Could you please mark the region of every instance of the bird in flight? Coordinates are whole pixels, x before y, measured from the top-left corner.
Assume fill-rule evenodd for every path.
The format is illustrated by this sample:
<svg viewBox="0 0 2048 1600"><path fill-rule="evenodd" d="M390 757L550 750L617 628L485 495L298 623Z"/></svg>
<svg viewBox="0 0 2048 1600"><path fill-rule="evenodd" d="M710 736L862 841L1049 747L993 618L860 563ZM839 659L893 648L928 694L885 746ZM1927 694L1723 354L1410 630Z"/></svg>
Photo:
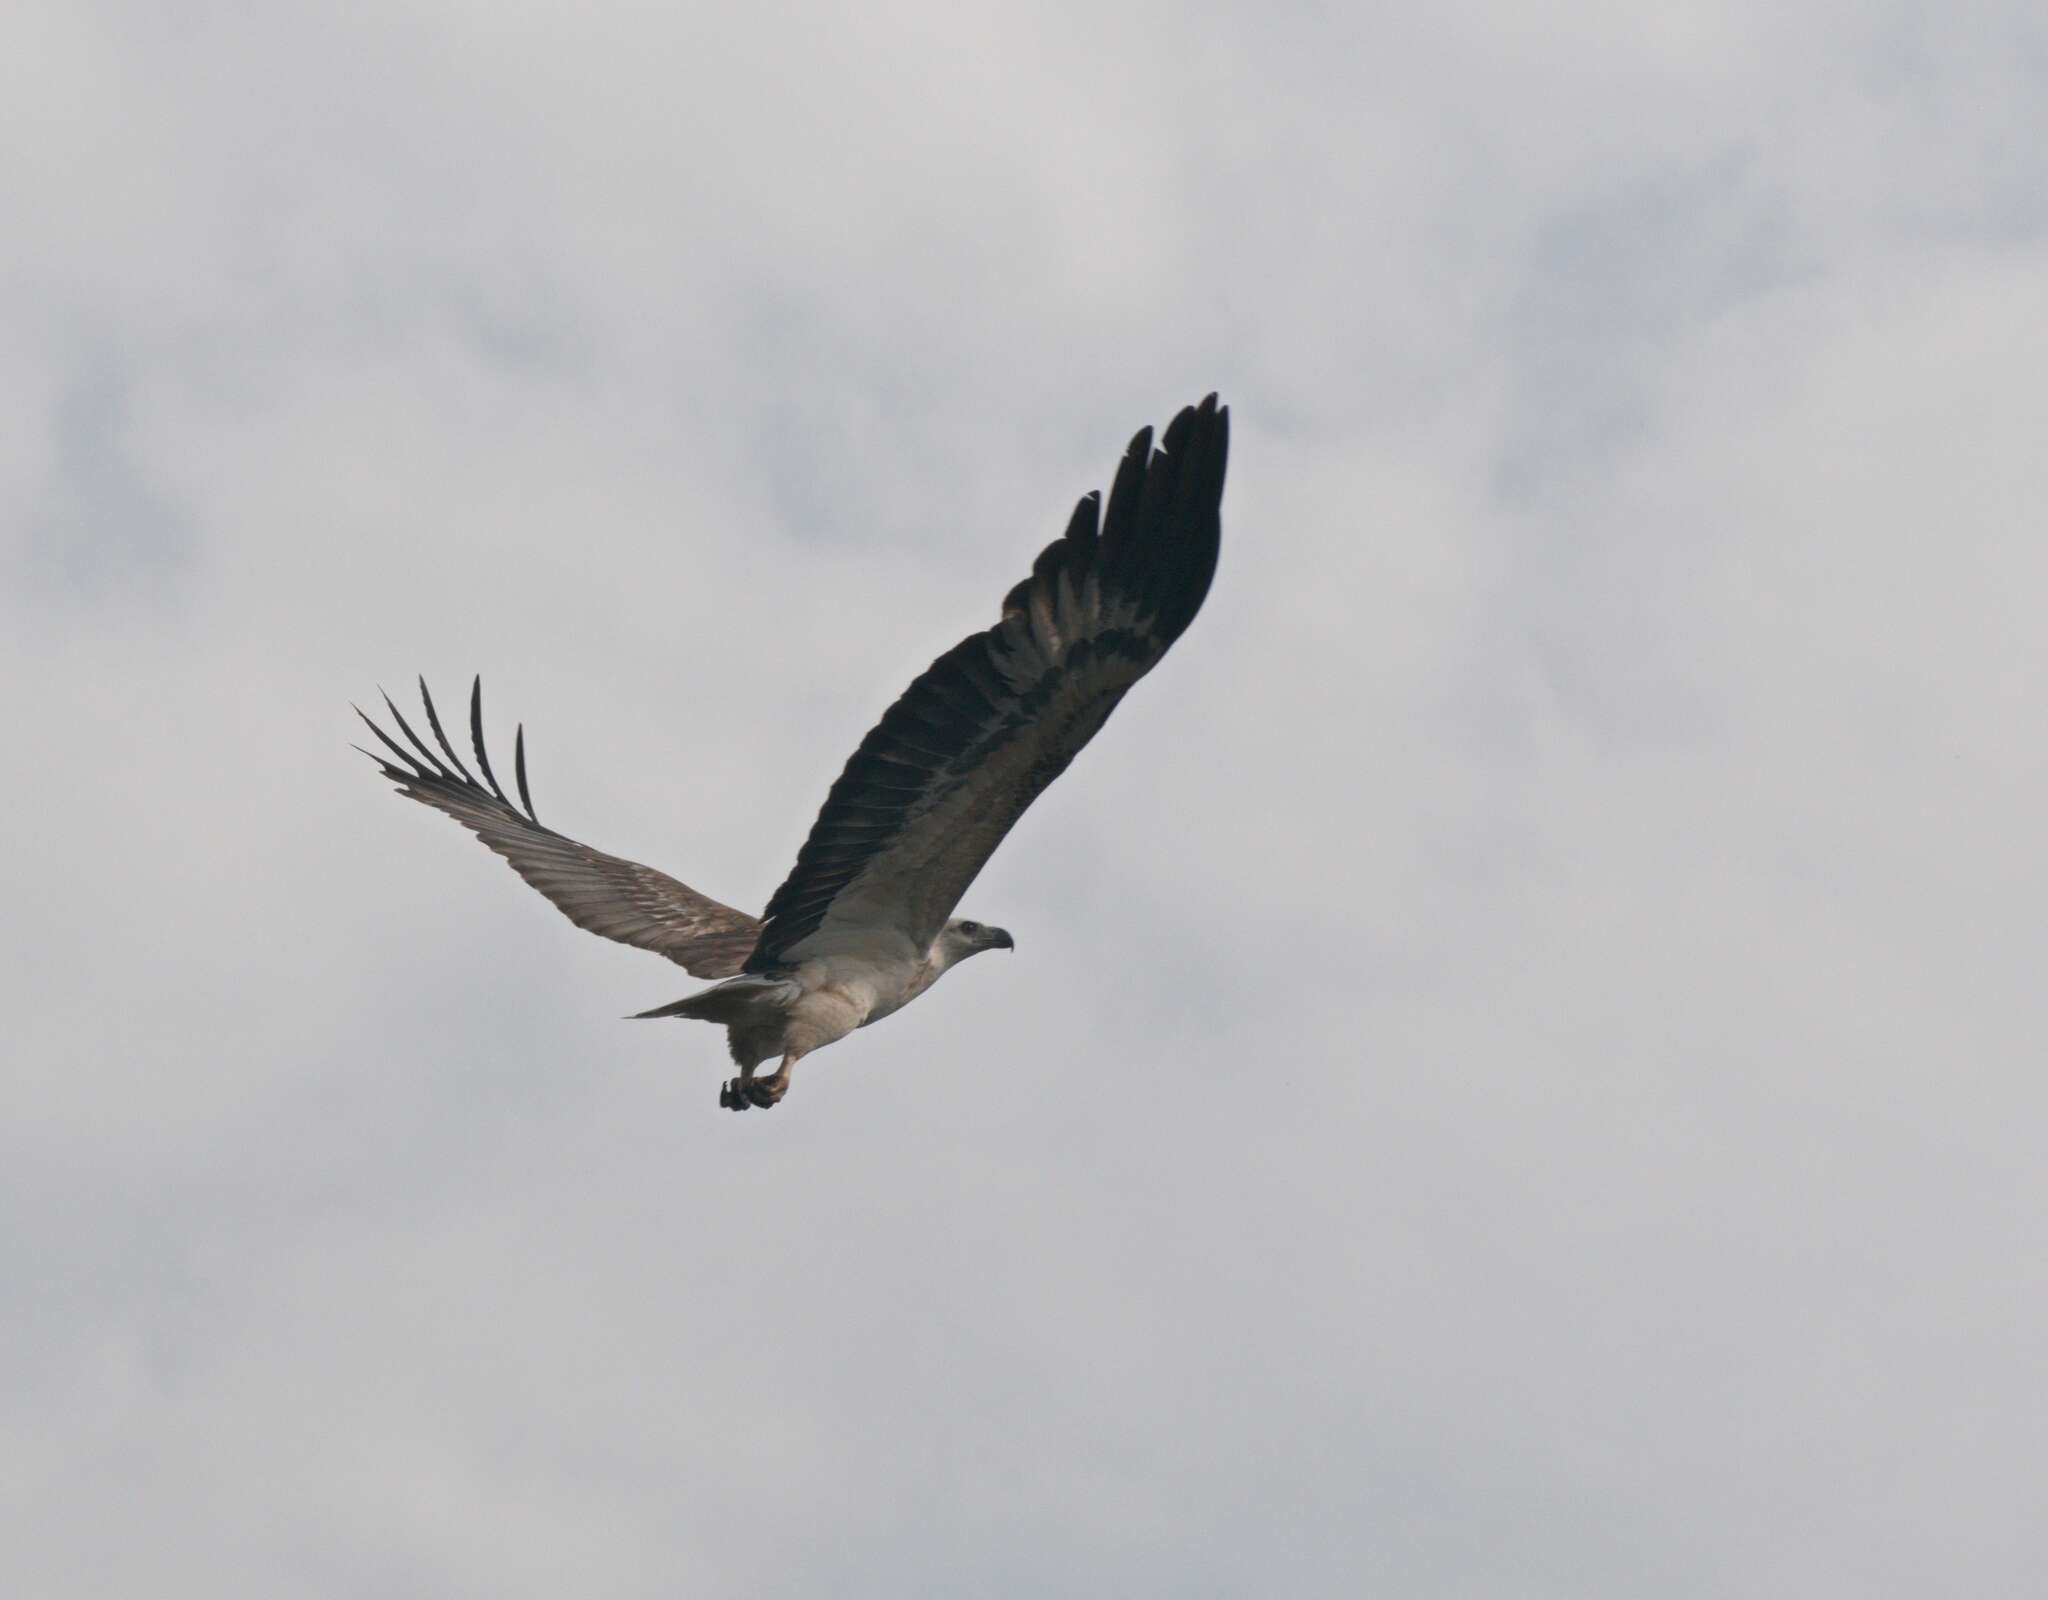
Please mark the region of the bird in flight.
<svg viewBox="0 0 2048 1600"><path fill-rule="evenodd" d="M1018 818L1094 735L1131 686L1156 665L1200 609L1217 566L1229 415L1213 395L1179 413L1155 445L1149 427L1136 434L1120 462L1105 506L1097 492L1081 498L1066 529L1003 600L999 621L942 654L909 687L861 742L830 791L789 875L757 920L654 869L591 848L539 823L528 790L522 724L514 744L515 804L494 774L484 743L479 678L469 701L475 777L451 745L423 678L419 681L431 748L385 695L404 745L356 708L387 753L364 750L401 792L460 821L581 928L669 958L695 977L723 980L639 1017L696 1019L724 1026L738 1076L721 1084L721 1106L737 1111L779 1104L799 1059L901 1009L970 955L1015 947L1007 930L952 915L959 901Z"/></svg>

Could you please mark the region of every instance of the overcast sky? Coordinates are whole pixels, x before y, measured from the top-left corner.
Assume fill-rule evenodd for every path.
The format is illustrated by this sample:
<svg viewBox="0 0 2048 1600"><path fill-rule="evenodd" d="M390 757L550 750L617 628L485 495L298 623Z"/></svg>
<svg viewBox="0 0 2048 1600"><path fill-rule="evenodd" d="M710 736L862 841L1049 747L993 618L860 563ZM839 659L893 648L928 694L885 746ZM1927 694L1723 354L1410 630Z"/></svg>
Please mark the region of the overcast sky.
<svg viewBox="0 0 2048 1600"><path fill-rule="evenodd" d="M341 8L28 0L0 68L0 813L14 846L0 858L0 1586L11 1596L1247 1594L1520 1597L2018 1595L2048 1584L2040 1492L2048 1446L2047 725L2048 26L2038 5L885 7L372 3ZM758 909L857 739L915 672L994 610L1135 429L1216 388L1234 408L1222 573L1196 626L1012 836L961 908L1017 936L904 1014L808 1062L772 1116L721 1113L722 1039L702 1025L618 1021L692 987L674 967L577 931L446 820L394 797L356 753L349 701L483 672L494 731L523 719L541 818Z"/></svg>

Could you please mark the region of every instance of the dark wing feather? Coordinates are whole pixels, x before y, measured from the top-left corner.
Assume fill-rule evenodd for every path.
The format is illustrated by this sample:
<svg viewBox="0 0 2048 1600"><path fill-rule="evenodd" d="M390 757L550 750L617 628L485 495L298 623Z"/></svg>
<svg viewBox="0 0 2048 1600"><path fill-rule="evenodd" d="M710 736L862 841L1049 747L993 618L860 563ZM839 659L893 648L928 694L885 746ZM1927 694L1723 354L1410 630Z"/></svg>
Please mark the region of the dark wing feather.
<svg viewBox="0 0 2048 1600"><path fill-rule="evenodd" d="M538 823L528 790L522 726L516 738L514 769L519 804L507 797L492 770L482 734L480 679L473 685L470 720L473 751L484 782L473 777L452 748L423 679L419 690L438 752L417 735L387 694L386 708L411 747L410 751L357 709L389 755L367 752L403 793L456 818L582 929L665 956L698 977L715 978L737 975L756 941L760 925L754 917L706 897L660 871L592 849Z"/></svg>
<svg viewBox="0 0 2048 1600"><path fill-rule="evenodd" d="M1220 500L1227 456L1228 412L1211 397L1177 415L1155 450L1149 428L1137 434L1121 462L1105 509L1093 493L1080 502L1063 537L1048 547L1005 600L998 625L959 643L916 680L864 740L832 788L790 875L769 903L748 971L761 971L802 956L805 940L901 935L915 951L927 948L989 857L1023 812L1093 736L1131 685L1152 668L1195 617L1213 578L1220 541Z"/></svg>

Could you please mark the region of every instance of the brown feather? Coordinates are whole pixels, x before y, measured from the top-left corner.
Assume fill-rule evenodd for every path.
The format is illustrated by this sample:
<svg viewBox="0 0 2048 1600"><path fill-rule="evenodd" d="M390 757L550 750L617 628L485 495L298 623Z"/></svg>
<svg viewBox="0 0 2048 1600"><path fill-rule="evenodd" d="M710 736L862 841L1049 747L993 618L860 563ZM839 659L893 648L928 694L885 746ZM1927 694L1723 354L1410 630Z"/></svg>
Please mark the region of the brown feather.
<svg viewBox="0 0 2048 1600"><path fill-rule="evenodd" d="M616 941L663 955L697 977L721 978L739 974L758 937L759 920L700 893L660 871L589 847L536 822L528 795L522 730L515 754L515 777L524 812L497 787L481 736L480 679L472 694L472 737L477 761L490 787L475 781L449 748L424 679L420 686L429 726L441 745L445 762L413 735L393 705L391 714L421 753L417 758L365 716L364 720L396 759L366 751L404 794L441 811L464 825L579 927Z"/></svg>

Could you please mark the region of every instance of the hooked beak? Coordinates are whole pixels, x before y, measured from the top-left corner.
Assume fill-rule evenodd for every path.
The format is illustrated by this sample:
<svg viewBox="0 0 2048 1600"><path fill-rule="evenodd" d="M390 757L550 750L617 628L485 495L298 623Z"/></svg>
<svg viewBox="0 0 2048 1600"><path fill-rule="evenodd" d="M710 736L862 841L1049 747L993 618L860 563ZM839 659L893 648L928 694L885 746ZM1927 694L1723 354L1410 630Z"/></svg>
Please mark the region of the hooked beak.
<svg viewBox="0 0 2048 1600"><path fill-rule="evenodd" d="M1005 930L998 928L991 928L988 932L988 943L990 948L998 948L1014 951L1015 946L1011 935Z"/></svg>

